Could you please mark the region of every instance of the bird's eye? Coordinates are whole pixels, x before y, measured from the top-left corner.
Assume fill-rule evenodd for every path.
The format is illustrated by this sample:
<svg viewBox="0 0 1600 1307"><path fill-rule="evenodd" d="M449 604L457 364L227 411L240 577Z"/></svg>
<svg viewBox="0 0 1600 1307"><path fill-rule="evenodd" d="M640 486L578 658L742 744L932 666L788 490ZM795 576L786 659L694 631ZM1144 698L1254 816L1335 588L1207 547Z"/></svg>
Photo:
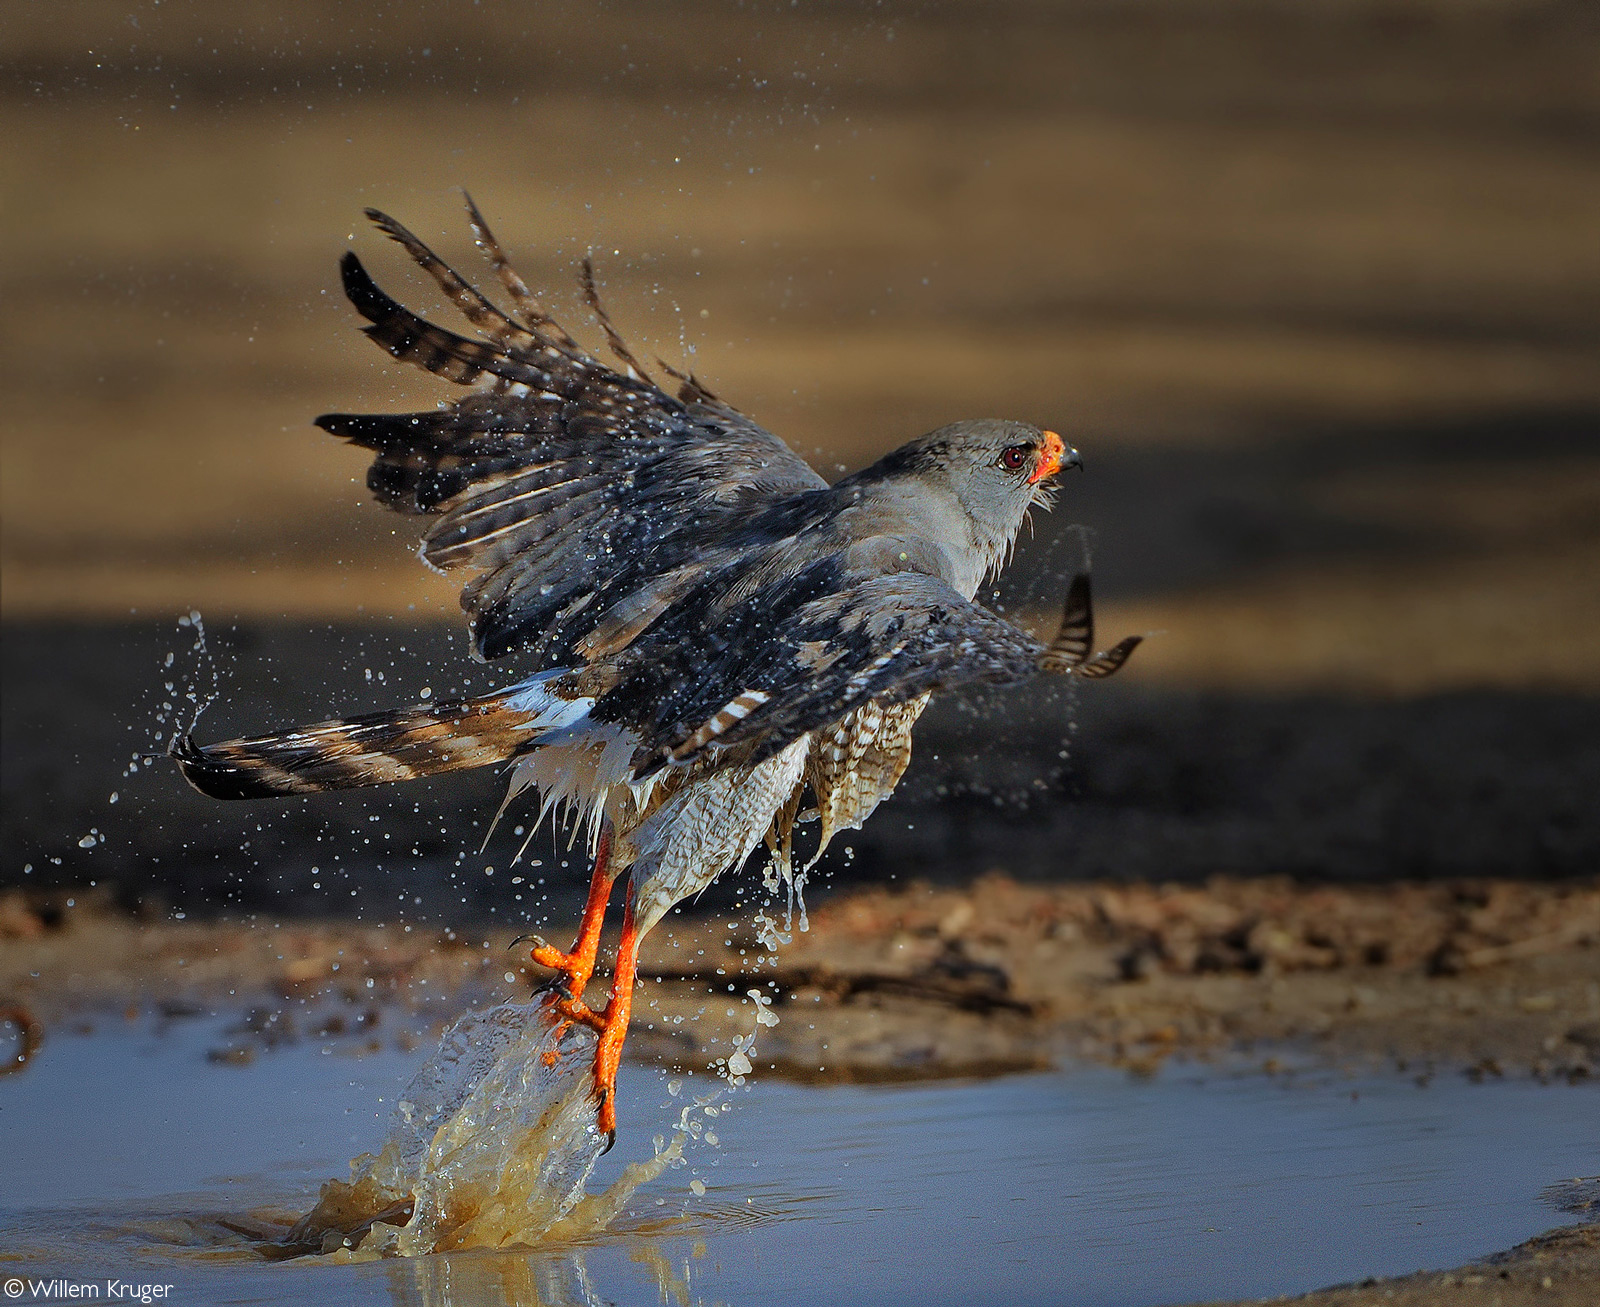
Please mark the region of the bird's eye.
<svg viewBox="0 0 1600 1307"><path fill-rule="evenodd" d="M1016 445L1006 448L1003 452L1000 460L1001 464L1005 469L1014 471L1022 469L1028 462L1033 453L1032 447L1025 445Z"/></svg>

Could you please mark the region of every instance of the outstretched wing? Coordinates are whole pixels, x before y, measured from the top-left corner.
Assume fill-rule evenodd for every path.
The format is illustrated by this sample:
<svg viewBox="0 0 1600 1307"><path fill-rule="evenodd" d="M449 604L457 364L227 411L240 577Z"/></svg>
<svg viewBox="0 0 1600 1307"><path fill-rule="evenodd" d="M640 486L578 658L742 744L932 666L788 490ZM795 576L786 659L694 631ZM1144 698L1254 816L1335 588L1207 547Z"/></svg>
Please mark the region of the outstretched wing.
<svg viewBox="0 0 1600 1307"><path fill-rule="evenodd" d="M697 577L706 542L776 500L827 489L824 480L775 436L719 400L693 377L673 372L679 390L671 395L651 380L603 313L586 260L583 287L621 368L609 367L586 352L544 310L514 271L469 198L468 213L476 238L515 308L509 315L485 298L399 223L374 209L367 215L412 255L481 335L474 339L431 325L380 291L352 252L341 262L345 294L370 325L363 330L394 356L472 390L454 404L429 412L386 415L325 414L316 424L376 453L367 484L382 502L402 512L437 515L423 539L422 558L439 569L469 569L478 573L461 591L478 655L488 658L530 648L546 667L623 647L681 596ZM599 630L602 645L579 645Z"/></svg>
<svg viewBox="0 0 1600 1307"><path fill-rule="evenodd" d="M694 602L630 652L630 667L619 685L597 704L595 715L629 722L642 737L634 765L642 775L664 764L689 762L709 750L753 743L755 759L769 756L808 732L836 720L868 700L884 706L971 682L1006 684L1038 674L1047 648L1025 632L966 599L941 578L911 571L875 576L839 589L826 584L830 563L824 560L757 594L716 621L695 618Z"/></svg>
<svg viewBox="0 0 1600 1307"><path fill-rule="evenodd" d="M940 577L914 570L857 578L841 577L835 558L820 558L731 606L692 594L669 619L627 652L619 681L596 705L595 716L628 724L642 741L633 761L641 777L663 765L689 763L709 751L750 745L752 761L770 756L800 737L870 702L881 709L970 683L1015 684L1042 673L1102 678L1118 671L1143 638L1128 637L1106 652L1093 654L1093 623L1088 574L1080 573L1071 584L1058 634L1049 646L964 597Z"/></svg>

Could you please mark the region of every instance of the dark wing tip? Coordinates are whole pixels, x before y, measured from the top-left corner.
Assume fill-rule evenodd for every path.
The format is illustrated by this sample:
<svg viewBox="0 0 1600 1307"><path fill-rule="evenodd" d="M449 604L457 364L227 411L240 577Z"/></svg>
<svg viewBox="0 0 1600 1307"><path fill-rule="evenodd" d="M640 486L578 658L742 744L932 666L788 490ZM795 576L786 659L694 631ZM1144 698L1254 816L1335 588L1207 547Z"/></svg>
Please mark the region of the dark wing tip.
<svg viewBox="0 0 1600 1307"><path fill-rule="evenodd" d="M340 258L340 270L342 285L347 298L360 310L364 302L377 290L376 285L355 253L347 250Z"/></svg>
<svg viewBox="0 0 1600 1307"><path fill-rule="evenodd" d="M371 277L367 274L361 261L354 251L348 250L342 254L340 261L341 278L348 293L352 284L371 284Z"/></svg>
<svg viewBox="0 0 1600 1307"><path fill-rule="evenodd" d="M402 310L397 302L379 288L354 251L345 251L340 260L341 281L346 297L361 315L374 324L381 324Z"/></svg>
<svg viewBox="0 0 1600 1307"><path fill-rule="evenodd" d="M374 450L382 451L394 443L397 435L415 429L416 424L412 415L324 413L312 419L312 425L330 434Z"/></svg>
<svg viewBox="0 0 1600 1307"><path fill-rule="evenodd" d="M406 226L390 215L375 208L368 207L362 212L383 233L406 249L417 262L433 271L430 265L439 262L424 243L417 238Z"/></svg>
<svg viewBox="0 0 1600 1307"><path fill-rule="evenodd" d="M341 279L347 295L355 302L358 294L377 292L377 286L354 251L347 250L340 258Z"/></svg>

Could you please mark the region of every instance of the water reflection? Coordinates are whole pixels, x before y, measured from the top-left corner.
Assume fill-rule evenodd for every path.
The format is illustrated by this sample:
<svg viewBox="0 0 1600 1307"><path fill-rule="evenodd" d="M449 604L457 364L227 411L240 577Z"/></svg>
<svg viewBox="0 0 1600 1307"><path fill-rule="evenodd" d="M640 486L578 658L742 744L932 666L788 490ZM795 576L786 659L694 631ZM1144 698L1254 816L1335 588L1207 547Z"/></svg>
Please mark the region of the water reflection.
<svg viewBox="0 0 1600 1307"><path fill-rule="evenodd" d="M395 1307L479 1307L484 1304L515 1304L519 1307L596 1307L624 1300L651 1300L647 1293L630 1292L625 1299L618 1298L614 1283L609 1293L592 1278L583 1251L574 1251L563 1255L490 1253L452 1255L384 1263L386 1277ZM659 1301L687 1307L693 1302L691 1258L676 1259L662 1245L644 1242L632 1247L629 1256L654 1282Z"/></svg>

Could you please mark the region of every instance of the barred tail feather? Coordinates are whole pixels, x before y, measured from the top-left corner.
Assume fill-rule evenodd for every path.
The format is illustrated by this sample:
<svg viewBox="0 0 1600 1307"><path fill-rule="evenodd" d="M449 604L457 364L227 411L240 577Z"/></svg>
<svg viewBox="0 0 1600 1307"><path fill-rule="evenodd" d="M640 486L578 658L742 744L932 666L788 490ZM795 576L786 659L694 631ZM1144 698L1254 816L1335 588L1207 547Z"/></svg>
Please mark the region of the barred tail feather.
<svg viewBox="0 0 1600 1307"><path fill-rule="evenodd" d="M1039 670L1048 673L1071 675L1085 679L1101 679L1111 676L1121 668L1144 639L1143 635L1126 637L1109 650L1094 653L1094 622L1089 573L1082 570L1074 576L1070 586L1060 627L1054 640L1038 661Z"/></svg>
<svg viewBox="0 0 1600 1307"><path fill-rule="evenodd" d="M563 698L545 687L549 673L496 694L329 721L278 734L237 739L201 746L188 734L175 739L169 751L187 781L199 792L218 799L242 799L360 787L497 764L523 756L585 717L592 700Z"/></svg>

